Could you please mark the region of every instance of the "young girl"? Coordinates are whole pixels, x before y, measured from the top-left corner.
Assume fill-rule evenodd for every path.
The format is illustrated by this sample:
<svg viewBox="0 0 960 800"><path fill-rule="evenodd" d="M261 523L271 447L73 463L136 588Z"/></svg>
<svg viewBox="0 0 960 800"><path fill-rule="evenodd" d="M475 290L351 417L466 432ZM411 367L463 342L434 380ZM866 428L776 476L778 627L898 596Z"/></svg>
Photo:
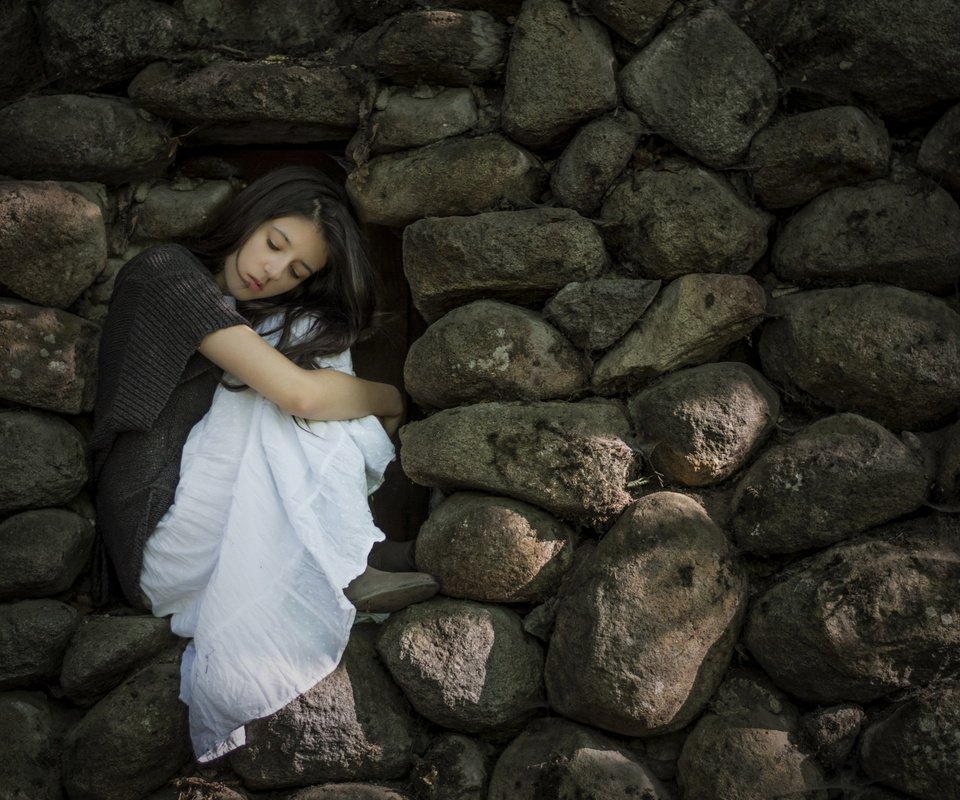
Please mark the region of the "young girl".
<svg viewBox="0 0 960 800"><path fill-rule="evenodd" d="M383 535L374 527L366 500L394 453L387 434L395 433L403 406L396 388L352 376L347 351L368 324L374 308L374 277L342 189L314 169L284 168L264 176L236 196L210 234L189 249L179 245L158 245L133 258L119 273L102 335L98 392L90 451L96 491L98 530L128 602L170 617L174 632L193 639L183 658L181 698L190 705L191 733L199 760L215 758L243 743L243 722L274 712L328 674L338 664L357 608L388 612L436 593L436 581L418 572L383 573L366 566L367 552Z"/></svg>

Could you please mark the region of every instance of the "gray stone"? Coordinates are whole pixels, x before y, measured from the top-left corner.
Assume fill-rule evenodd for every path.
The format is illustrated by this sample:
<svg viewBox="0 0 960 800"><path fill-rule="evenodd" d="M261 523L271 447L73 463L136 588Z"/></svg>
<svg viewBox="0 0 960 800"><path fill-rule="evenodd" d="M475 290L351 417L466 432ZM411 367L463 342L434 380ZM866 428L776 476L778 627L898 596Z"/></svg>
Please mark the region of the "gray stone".
<svg viewBox="0 0 960 800"><path fill-rule="evenodd" d="M890 156L890 140L882 123L854 106L840 106L807 112L784 118L757 133L750 145L749 163L754 191L763 205L769 208L784 208L802 204L828 189L882 177L886 172Z"/></svg>
<svg viewBox="0 0 960 800"><path fill-rule="evenodd" d="M74 513L57 509L45 509L20 513L0 522L0 599L15 598L42 597L56 594L70 588L90 558L93 541L93 527L89 521Z"/></svg>
<svg viewBox="0 0 960 800"><path fill-rule="evenodd" d="M0 171L20 178L90 180L113 185L141 177L157 176L164 172L172 158L175 147L165 125L139 110L128 101L119 97L66 95L29 96L0 109Z"/></svg>
<svg viewBox="0 0 960 800"><path fill-rule="evenodd" d="M543 653L541 645L524 633L519 615L502 607L452 599L436 599L408 607L387 619L377 643L377 648L393 678L419 713L436 724L455 731L471 733L503 732L515 729L544 704L542 693Z"/></svg>
<svg viewBox="0 0 960 800"><path fill-rule="evenodd" d="M282 52L321 51L331 38L331 33L342 26L344 14L336 0L262 0L252 3L247 0L182 0L183 14L202 33L204 40L212 42L229 41L247 51L275 53Z"/></svg>
<svg viewBox="0 0 960 800"><path fill-rule="evenodd" d="M415 763L411 778L411 786L418 800L488 800L487 789L493 749L491 745L480 740L458 734L445 733L433 740L429 748Z"/></svg>
<svg viewBox="0 0 960 800"><path fill-rule="evenodd" d="M207 780L198 776L175 778L164 787L148 796L145 800L250 800L248 795L244 792L234 790L220 782Z"/></svg>
<svg viewBox="0 0 960 800"><path fill-rule="evenodd" d="M107 256L106 232L100 209L77 193L50 182L0 182L0 282L26 300L42 305L66 308L74 301L104 267Z"/></svg>
<svg viewBox="0 0 960 800"><path fill-rule="evenodd" d="M667 285L633 329L601 359L595 368L592 380L595 390L604 395L634 388L660 375L683 366L705 363L718 356L729 346L746 335L761 322L766 307L766 296L761 286L751 277L736 275L692 274L681 276Z"/></svg>
<svg viewBox="0 0 960 800"><path fill-rule="evenodd" d="M594 19L576 14L564 0L525 0L514 27L506 70L502 114L502 125L507 134L520 143L535 148L556 142L578 124L617 106L617 90L614 72L615 60L606 29Z"/></svg>
<svg viewBox="0 0 960 800"><path fill-rule="evenodd" d="M818 703L865 702L903 688L922 685L956 669L960 630L960 527L955 519L934 516L893 524L872 531L869 537L839 544L791 566L753 603L743 637L752 654L776 683L795 696Z"/></svg>
<svg viewBox="0 0 960 800"><path fill-rule="evenodd" d="M652 467L670 479L691 486L708 486L728 478L746 464L776 426L780 410L779 397L773 388L760 374L745 364L724 362L698 366L667 375L655 384L631 398L628 405L638 438Z"/></svg>
<svg viewBox="0 0 960 800"><path fill-rule="evenodd" d="M636 171L611 189L605 198L601 212L604 239L619 258L645 277L671 279L690 273L725 273L742 274L750 270L767 249L767 231L774 218L745 201L722 176L685 161L671 159L654 168Z"/></svg>
<svg viewBox="0 0 960 800"><path fill-rule="evenodd" d="M358 625L352 629L349 643L338 667L324 679L277 713L247 724L247 746L230 756L231 767L251 789L270 789L327 782L400 778L407 772L410 760L421 735L421 724L377 658L374 643L377 632L374 625Z"/></svg>
<svg viewBox="0 0 960 800"><path fill-rule="evenodd" d="M559 718L534 720L506 749L498 760L492 775L488 800L538 800L545 797L584 800L615 800L635 797L644 800L668 800L671 796L642 761L624 747L598 732Z"/></svg>
<svg viewBox="0 0 960 800"><path fill-rule="evenodd" d="M334 783L302 789L288 796L288 800L406 800L410 795L392 788L371 784L349 783Z"/></svg>
<svg viewBox="0 0 960 800"><path fill-rule="evenodd" d="M759 347L765 375L793 397L809 399L836 408L862 413L894 429L930 426L960 405L960 316L938 299L898 288L882 286L860 286L793 293L778 299L769 310L774 318L763 327Z"/></svg>
<svg viewBox="0 0 960 800"><path fill-rule="evenodd" d="M685 743L678 764L678 782L685 798L724 798L728 800L768 800L773 797L786 796L802 797L806 800L828 800L823 771L809 753L801 747L796 710L782 696L751 677L735 674L721 687L708 713L700 719Z"/></svg>
<svg viewBox="0 0 960 800"><path fill-rule="evenodd" d="M4 745L4 757L0 765L0 795L6 800L61 800L59 764L49 704L44 694L37 692L8 692L0 694L0 729L3 733Z"/></svg>
<svg viewBox="0 0 960 800"><path fill-rule="evenodd" d="M784 280L804 285L845 284L879 282L940 294L954 291L960 279L960 206L946 191L932 183L897 183L878 181L860 186L833 189L817 198L791 218L780 234L772 251L772 263L776 274Z"/></svg>
<svg viewBox="0 0 960 800"><path fill-rule="evenodd" d="M587 388L588 366L585 358L567 339L535 312L495 300L479 300L449 312L433 324L410 347L404 367L404 384L413 399L422 407L443 407L495 400L537 400L564 399L582 393Z"/></svg>
<svg viewBox="0 0 960 800"><path fill-rule="evenodd" d="M194 183L190 182L156 184L150 188L145 199L134 211L136 222L135 234L139 239L166 240L195 236L205 231L216 214L233 195L233 188L229 181L202 181Z"/></svg>
<svg viewBox="0 0 960 800"><path fill-rule="evenodd" d="M934 486L934 497L938 502L960 506L960 423L955 423L943 433L942 444L937 465Z"/></svg>
<svg viewBox="0 0 960 800"><path fill-rule="evenodd" d="M175 651L137 672L86 713L83 719L67 732L63 745L63 779L68 795L75 800L129 800L134 797L143 797L164 784L190 760L190 742L187 727L187 707L178 698L180 686L179 656Z"/></svg>
<svg viewBox="0 0 960 800"><path fill-rule="evenodd" d="M47 410L71 413L92 410L95 396L99 328L86 320L55 308L43 308L19 301L0 298L0 398Z"/></svg>
<svg viewBox="0 0 960 800"><path fill-rule="evenodd" d="M177 639L170 631L168 620L142 616L91 616L82 620L65 653L61 670L60 682L64 695L77 705L88 706L119 684L133 670L175 643Z"/></svg>
<svg viewBox="0 0 960 800"><path fill-rule="evenodd" d="M632 500L624 488L636 468L626 415L619 403L587 401L574 404L552 402L530 403L489 403L440 411L427 419L406 424L401 431L401 455L404 472L417 483L449 490L472 489L510 496L539 506L564 519L598 523L616 516Z"/></svg>
<svg viewBox="0 0 960 800"><path fill-rule="evenodd" d="M77 612L72 607L58 601L44 600L28 600L0 605L0 690L28 686L55 680L58 674L64 652L77 624Z"/></svg>
<svg viewBox="0 0 960 800"><path fill-rule="evenodd" d="M955 191L960 191L960 103L946 112L927 134L922 143L917 160L918 167L944 183Z"/></svg>
<svg viewBox="0 0 960 800"><path fill-rule="evenodd" d="M379 156L350 173L345 185L362 221L397 227L402 227L423 217L474 214L498 208L503 204L528 205L540 195L546 183L546 174L537 157L496 133L473 138L455 137L412 150Z"/></svg>
<svg viewBox="0 0 960 800"><path fill-rule="evenodd" d="M572 563L578 537L573 530L538 508L513 499L464 492L451 495L433 510L419 532L416 542L416 560L419 569L434 576L440 584L440 592L446 596L496 603L538 602L554 594Z"/></svg>
<svg viewBox="0 0 960 800"><path fill-rule="evenodd" d="M452 86L464 86L491 81L501 74L506 53L507 27L485 11L444 8L404 12L363 34L356 41L351 56L355 63L362 64L387 76L397 83L415 85L421 82Z"/></svg>
<svg viewBox="0 0 960 800"><path fill-rule="evenodd" d="M841 705L815 709L802 716L800 722L801 728L818 760L829 770L839 770L847 761L852 752L865 718L864 710L859 706L852 704Z"/></svg>
<svg viewBox="0 0 960 800"><path fill-rule="evenodd" d="M34 411L0 410L0 442L4 443L0 457L0 512L60 505L68 501L78 493L87 479L83 438L75 428L66 421L53 415Z"/></svg>
<svg viewBox="0 0 960 800"><path fill-rule="evenodd" d="M661 281L621 278L602 278L581 282L574 281L562 288L544 307L544 317L555 325L575 344L585 350L605 349L621 338L640 318L653 300L661 286Z"/></svg>
<svg viewBox="0 0 960 800"><path fill-rule="evenodd" d="M620 74L621 87L626 105L637 113L649 127L690 154L712 167L729 167L741 161L754 135L768 122L777 105L777 80L773 69L751 41L720 8L709 8L693 12L672 23L623 68Z"/></svg>
<svg viewBox="0 0 960 800"><path fill-rule="evenodd" d="M375 25L410 8L432 9L437 8L447 8L451 5L449 0L343 0L344 7L349 9L357 20L367 25ZM456 8L470 10L484 10L504 20L516 16L523 0L457 0Z"/></svg>
<svg viewBox="0 0 960 800"><path fill-rule="evenodd" d="M551 173L550 186L559 203L586 215L594 213L600 206L604 193L624 169L632 156L643 131L638 116L624 109L619 109L593 120L581 127L563 152Z"/></svg>
<svg viewBox="0 0 960 800"><path fill-rule="evenodd" d="M467 217L419 220L405 229L403 237L404 270L417 308L427 321L433 321L452 308L480 298L489 298L529 304L542 300L569 282L587 280L600 274L608 262L602 240L594 224L570 210L545 208L521 211L495 212Z"/></svg>
<svg viewBox="0 0 960 800"><path fill-rule="evenodd" d="M563 591L546 661L545 678L551 708L566 717L624 735L651 736L679 730L699 716L721 680L732 655L746 599L746 579L726 538L700 505L686 495L657 491L630 505Z"/></svg>
<svg viewBox="0 0 960 800"><path fill-rule="evenodd" d="M4 12L0 18L0 61L5 67L0 76L0 103L6 103L27 92L39 87L43 70L39 40L39 34L34 16L32 0L7 0L2 8Z"/></svg>
<svg viewBox="0 0 960 800"><path fill-rule="evenodd" d="M633 45L642 45L646 43L666 16L668 11L673 4L673 0L586 0L582 5L613 30Z"/></svg>

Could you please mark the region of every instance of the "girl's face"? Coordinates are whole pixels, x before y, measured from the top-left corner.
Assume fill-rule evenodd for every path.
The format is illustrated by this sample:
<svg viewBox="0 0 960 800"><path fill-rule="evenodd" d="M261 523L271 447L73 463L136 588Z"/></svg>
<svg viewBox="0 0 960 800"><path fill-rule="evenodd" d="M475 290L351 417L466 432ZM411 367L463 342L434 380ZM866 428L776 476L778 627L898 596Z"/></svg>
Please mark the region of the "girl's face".
<svg viewBox="0 0 960 800"><path fill-rule="evenodd" d="M325 267L327 259L327 242L322 232L307 218L299 216L286 216L264 221L238 249L226 256L222 270L215 277L221 289L239 301L255 300L281 295L307 280Z"/></svg>

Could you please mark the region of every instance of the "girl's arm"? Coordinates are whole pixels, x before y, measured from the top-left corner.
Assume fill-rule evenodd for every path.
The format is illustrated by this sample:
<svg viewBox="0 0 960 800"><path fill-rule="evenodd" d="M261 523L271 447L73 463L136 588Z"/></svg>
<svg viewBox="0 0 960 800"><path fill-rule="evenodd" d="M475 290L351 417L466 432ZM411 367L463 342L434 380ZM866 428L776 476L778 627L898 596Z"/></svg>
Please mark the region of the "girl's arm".
<svg viewBox="0 0 960 800"><path fill-rule="evenodd" d="M299 367L265 341L250 326L239 325L220 329L205 336L198 347L199 352L212 362L270 400L287 413L306 419L333 421L351 419L369 415L398 419L402 411L402 399L399 391L391 385L364 380L332 369L306 369Z"/></svg>

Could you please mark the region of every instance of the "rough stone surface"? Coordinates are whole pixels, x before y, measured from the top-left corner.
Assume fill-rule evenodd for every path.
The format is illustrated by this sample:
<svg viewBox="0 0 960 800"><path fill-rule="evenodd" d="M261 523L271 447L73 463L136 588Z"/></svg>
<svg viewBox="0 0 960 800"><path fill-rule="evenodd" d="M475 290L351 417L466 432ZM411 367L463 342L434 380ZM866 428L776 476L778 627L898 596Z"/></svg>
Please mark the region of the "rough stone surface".
<svg viewBox="0 0 960 800"><path fill-rule="evenodd" d="M127 182L135 178L161 175L172 159L175 144L170 138L165 126L137 109L127 100L115 97L71 95L29 96L0 109L0 171L14 176L35 179L55 179L90 180L112 185Z"/></svg>
<svg viewBox="0 0 960 800"><path fill-rule="evenodd" d="M946 191L930 182L903 184L878 181L863 186L837 188L820 196L791 218L780 234L772 251L772 263L776 274L784 280L806 285L822 285L879 282L940 294L954 291L960 281L960 206Z"/></svg>
<svg viewBox="0 0 960 800"><path fill-rule="evenodd" d="M555 594L563 576L572 564L577 537L573 530L538 508L516 500L464 492L450 496L432 512L417 536L416 557L418 568L437 578L442 595L496 603L536 602Z"/></svg>
<svg viewBox="0 0 960 800"><path fill-rule="evenodd" d="M88 321L58 309L38 307L24 302L0 298L0 398L47 410L71 413L92 410L95 396L99 328Z"/></svg>
<svg viewBox="0 0 960 800"><path fill-rule="evenodd" d="M204 34L204 40L214 44L227 41L246 52L284 52L319 51L331 40L331 34L343 21L344 11L335 0L259 0L255 4L245 0L183 0L178 5L182 6L185 17Z"/></svg>
<svg viewBox="0 0 960 800"><path fill-rule="evenodd" d="M60 772L49 705L44 694L37 692L10 692L0 694L0 729L3 733L4 745L4 757L0 767L0 791L4 797L13 800L61 800Z"/></svg>
<svg viewBox="0 0 960 800"><path fill-rule="evenodd" d="M934 498L940 502L960 506L960 422L947 429L943 436L942 448L936 470L936 476L934 484Z"/></svg>
<svg viewBox="0 0 960 800"><path fill-rule="evenodd" d="M5 67L0 78L0 103L9 102L37 86L43 71L36 22L34 17L32 0L8 0L4 5L4 12L0 21L0 61Z"/></svg>
<svg viewBox="0 0 960 800"><path fill-rule="evenodd" d="M379 156L350 173L347 179L347 190L361 218L367 222L397 227L403 227L420 218L431 216L443 217L478 213L494 209L505 203L526 205L539 196L547 181L546 173L536 157L499 134L488 134L474 138L456 137L409 151Z"/></svg>
<svg viewBox="0 0 960 800"><path fill-rule="evenodd" d="M70 606L54 600L25 600L0 605L0 690L34 685L56 679L65 650L77 623L77 612Z"/></svg>
<svg viewBox="0 0 960 800"><path fill-rule="evenodd" d="M391 674L417 711L436 724L456 731L472 733L512 730L543 705L542 688L543 652L539 643L524 633L519 616L505 608L462 600L441 599L413 605L391 616L384 625L377 647Z"/></svg>
<svg viewBox="0 0 960 800"><path fill-rule="evenodd" d="M762 204L769 208L784 208L802 204L828 189L881 177L885 174L890 156L890 140L882 123L854 106L840 106L802 113L781 119L775 124L757 133L750 145L749 161L754 191Z"/></svg>
<svg viewBox="0 0 960 800"><path fill-rule="evenodd" d="M413 751L419 748L420 724L413 715L408 704L377 659L373 641L378 633L371 624L353 627L348 646L336 670L304 694L273 715L247 724L248 745L230 756L231 766L251 789L278 788L336 781L383 780L400 777L407 772ZM297 752L297 758L291 759L290 752Z"/></svg>
<svg viewBox="0 0 960 800"><path fill-rule="evenodd" d="M960 191L960 103L945 113L929 131L923 141L918 156L918 167L940 180L955 191Z"/></svg>
<svg viewBox="0 0 960 800"><path fill-rule="evenodd" d="M792 397L811 399L828 406L862 413L894 429L930 426L960 405L960 316L939 299L889 286L861 286L795 293L778 299L769 310L774 319L763 327L759 347L764 373Z"/></svg>
<svg viewBox="0 0 960 800"><path fill-rule="evenodd" d="M827 769L838 770L844 765L852 752L865 718L864 709L851 703L816 709L802 716L800 722L801 728L816 757Z"/></svg>
<svg viewBox="0 0 960 800"><path fill-rule="evenodd" d="M54 183L0 182L0 282L26 300L42 305L66 308L74 301L104 267L107 256L106 232L100 209L85 198Z"/></svg>
<svg viewBox="0 0 960 800"><path fill-rule="evenodd" d="M233 195L233 188L229 181L204 181L195 183L186 181L178 183L161 183L150 188L145 199L135 210L137 237L150 240L168 240L194 236L204 232L213 217Z"/></svg>
<svg viewBox="0 0 960 800"><path fill-rule="evenodd" d="M622 406L611 402L589 401L571 404L553 402L531 403L490 403L445 410L421 421L409 423L401 429L401 455L404 471L414 482L447 490L472 489L507 495L539 506L566 520L603 522L619 513L632 500L624 488L635 470L635 456L630 446L629 424Z"/></svg>
<svg viewBox="0 0 960 800"><path fill-rule="evenodd" d="M745 364L724 362L694 367L671 374L631 398L628 405L638 438L653 468L670 479L691 486L707 486L723 480L738 471L751 457L772 431L779 417L780 403L777 393L761 375Z"/></svg>
<svg viewBox="0 0 960 800"><path fill-rule="evenodd" d="M666 15L674 0L587 0L582 5L609 27L633 45L641 45L647 42Z"/></svg>
<svg viewBox="0 0 960 800"><path fill-rule="evenodd" d="M58 509L45 509L25 512L12 516L0 523L0 599L50 596L66 590L72 585L90 558L93 541L93 527L88 520L74 513Z"/></svg>
<svg viewBox="0 0 960 800"><path fill-rule="evenodd" d="M426 320L432 321L456 306L481 298L492 298L521 303L533 303L544 299L569 282L586 280L601 274L607 260L601 237L593 223L566 209L533 209L523 211L495 212L467 217L420 220L406 228L403 235L403 263L415 305Z"/></svg>
<svg viewBox="0 0 960 800"><path fill-rule="evenodd" d="M245 792L236 791L225 784L218 781L213 781L197 776L174 778L166 786L148 796L145 800L249 800L249 796Z"/></svg>
<svg viewBox="0 0 960 800"><path fill-rule="evenodd" d="M334 783L302 789L290 795L288 800L405 800L410 797L407 793L383 786L372 784L350 783Z"/></svg>
<svg viewBox="0 0 960 800"><path fill-rule="evenodd" d="M781 695L748 676L734 674L721 687L708 713L701 718L686 741L678 763L678 780L685 798L726 798L730 800L765 800L780 796L802 797L806 800L827 800L823 770L800 745L796 710Z"/></svg>
<svg viewBox="0 0 960 800"><path fill-rule="evenodd" d="M492 775L488 800L538 800L545 797L574 798L581 800L615 800L619 798L641 798L645 800L667 800L671 796L646 766L630 751L598 732L560 718L534 720L506 749L498 760Z"/></svg>
<svg viewBox="0 0 960 800"><path fill-rule="evenodd" d="M551 707L568 718L626 735L649 736L680 730L699 715L718 686L732 654L746 599L746 580L724 535L695 500L677 493L657 492L641 499L628 508L563 590L546 662L545 679Z"/></svg>
<svg viewBox="0 0 960 800"><path fill-rule="evenodd" d="M586 350L597 350L609 347L622 337L640 318L653 300L661 286L661 281L621 278L601 278L582 282L575 281L564 286L544 307L545 318L554 324L577 346Z"/></svg>
<svg viewBox="0 0 960 800"><path fill-rule="evenodd" d="M493 400L534 400L565 399L583 392L587 387L588 366L584 357L567 339L535 312L495 300L479 300L449 312L434 324L410 347L404 367L404 384L413 399L423 407L446 407Z"/></svg>
<svg viewBox="0 0 960 800"><path fill-rule="evenodd" d="M66 421L53 415L30 411L0 410L0 440L4 446L0 455L0 512L59 505L68 501L76 495L87 479L83 437Z"/></svg>
<svg viewBox="0 0 960 800"><path fill-rule="evenodd" d="M480 740L458 734L445 733L436 738L427 750L415 763L411 779L411 786L418 800L488 800L487 791L493 746Z"/></svg>
<svg viewBox="0 0 960 800"><path fill-rule="evenodd" d="M621 71L620 82L625 102L652 129L690 154L712 167L731 167L743 158L754 134L768 122L777 104L777 80L772 68L750 40L720 8L709 8L685 16L668 26Z"/></svg>
<svg viewBox="0 0 960 800"><path fill-rule="evenodd" d="M604 238L618 258L644 277L670 279L689 273L747 273L767 249L767 232L773 217L745 201L722 176L685 161L672 159L657 167L636 171L611 189L604 201L601 212Z"/></svg>
<svg viewBox="0 0 960 800"><path fill-rule="evenodd" d="M872 531L870 537L841 544L803 560L784 572L752 605L744 638L755 658L778 685L797 696L817 703L866 702L898 689L921 685L956 670L960 628L960 536L956 519L929 517L902 523L894 523Z"/></svg>
<svg viewBox="0 0 960 800"><path fill-rule="evenodd" d="M612 109L617 105L617 90L614 69L615 60L606 29L594 19L577 14L563 0L525 0L514 27L506 70L502 115L503 129L515 140L530 147L539 147L557 141L579 123Z"/></svg>
<svg viewBox="0 0 960 800"><path fill-rule="evenodd" d="M700 364L711 360L759 324L765 311L766 297L762 287L750 277L735 275L694 274L684 275L668 284L633 329L596 364L592 380L595 390L603 394L634 388L660 375L683 366Z"/></svg>

